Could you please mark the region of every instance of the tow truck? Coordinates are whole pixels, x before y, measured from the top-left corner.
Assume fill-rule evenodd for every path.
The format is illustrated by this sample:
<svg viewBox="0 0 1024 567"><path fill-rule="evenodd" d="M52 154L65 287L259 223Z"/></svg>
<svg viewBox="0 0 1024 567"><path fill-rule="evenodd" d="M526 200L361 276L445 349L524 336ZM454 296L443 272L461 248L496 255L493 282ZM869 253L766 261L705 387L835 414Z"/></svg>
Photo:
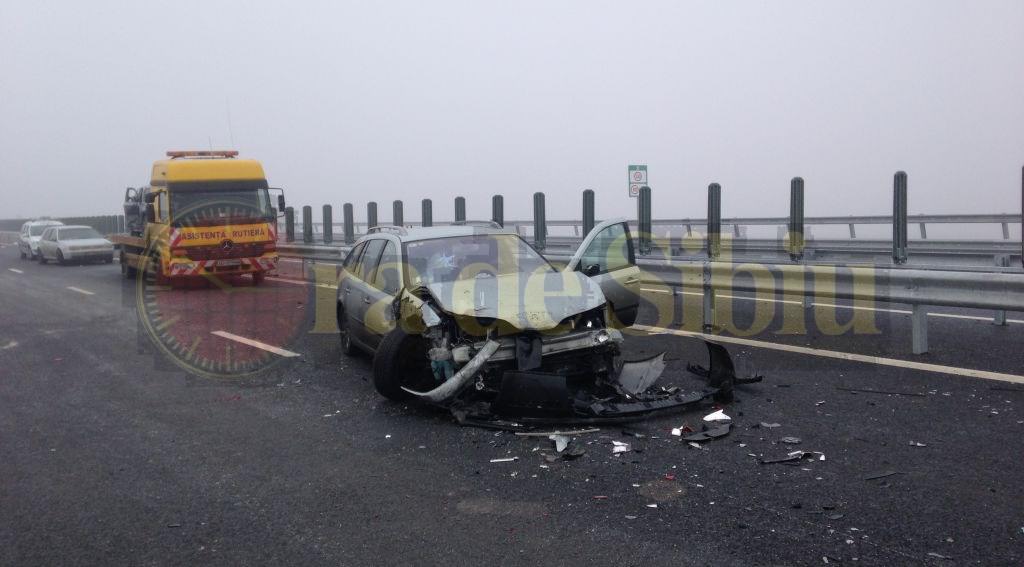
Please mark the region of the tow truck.
<svg viewBox="0 0 1024 567"><path fill-rule="evenodd" d="M109 236L117 248L123 277L133 279L141 274L151 274L158 285L168 285L189 278L218 278L250 274L254 284L260 284L266 275L277 269L277 214L285 208L283 190L269 188L261 163L253 159L240 159L235 150L211 151L167 151L167 158L154 162L149 186L126 189L124 196L125 233ZM278 191L276 211L272 206L270 191Z"/></svg>

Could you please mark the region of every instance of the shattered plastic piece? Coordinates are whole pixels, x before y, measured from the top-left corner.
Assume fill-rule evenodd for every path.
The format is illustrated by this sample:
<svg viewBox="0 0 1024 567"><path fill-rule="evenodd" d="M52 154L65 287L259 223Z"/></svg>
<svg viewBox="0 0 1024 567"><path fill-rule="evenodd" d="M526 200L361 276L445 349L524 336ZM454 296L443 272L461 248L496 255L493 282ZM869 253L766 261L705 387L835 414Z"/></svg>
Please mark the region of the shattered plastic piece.
<svg viewBox="0 0 1024 567"><path fill-rule="evenodd" d="M612 453L615 454L626 452L629 452L631 449L630 444L619 441L612 440L613 446Z"/></svg>
<svg viewBox="0 0 1024 567"><path fill-rule="evenodd" d="M935 552L929 552L927 555L934 558L945 560L951 560L952 558L953 557L943 555Z"/></svg>
<svg viewBox="0 0 1024 567"><path fill-rule="evenodd" d="M807 458L814 458L817 453L810 451L793 451L785 457L776 459L761 459L759 462L763 464L791 463L795 463ZM823 460L824 455L820 454Z"/></svg>
<svg viewBox="0 0 1024 567"><path fill-rule="evenodd" d="M640 439L647 437L646 433L634 429L628 428L623 428L621 431L622 435L629 436Z"/></svg>
<svg viewBox="0 0 1024 567"><path fill-rule="evenodd" d="M651 508L658 508L658 504L654 503L650 504L647 504L646 507Z"/></svg>
<svg viewBox="0 0 1024 567"><path fill-rule="evenodd" d="M561 459L567 461L575 460L585 454L585 448L578 446L572 446L562 453Z"/></svg>
<svg viewBox="0 0 1024 567"><path fill-rule="evenodd" d="M702 447L699 443L693 442L689 442L688 445L693 448L698 449L702 449Z"/></svg>
<svg viewBox="0 0 1024 567"><path fill-rule="evenodd" d="M564 451L572 439L569 436L560 434L553 434L548 436L549 439L553 441L555 445L556 451L560 453Z"/></svg>
<svg viewBox="0 0 1024 567"><path fill-rule="evenodd" d="M800 438L788 436L786 437L779 438L779 442L787 444L799 444L803 441Z"/></svg>
<svg viewBox="0 0 1024 567"><path fill-rule="evenodd" d="M782 426L778 423L774 423L760 422L760 427L767 428L777 428Z"/></svg>
<svg viewBox="0 0 1024 567"><path fill-rule="evenodd" d="M627 393L636 395L647 390L661 375L665 369L664 352L646 359L638 361L630 361L624 362L615 381Z"/></svg>
<svg viewBox="0 0 1024 567"><path fill-rule="evenodd" d="M723 410L719 410L707 415L703 419L703 421L708 422L731 422L731 418L725 414Z"/></svg>
<svg viewBox="0 0 1024 567"><path fill-rule="evenodd" d="M682 434L682 429L680 428L673 428L671 431L671 435L676 436L681 436Z"/></svg>
<svg viewBox="0 0 1024 567"><path fill-rule="evenodd" d="M927 445L923 443L913 441L909 441L909 445L915 447L926 447Z"/></svg>
<svg viewBox="0 0 1024 567"><path fill-rule="evenodd" d="M496 463L513 462L518 460L518 456L513 456L515 457L500 458L492 459L491 458L490 463Z"/></svg>
<svg viewBox="0 0 1024 567"><path fill-rule="evenodd" d="M597 500L604 500L608 499L608 496L604 495L596 495L592 496L592 499Z"/></svg>
<svg viewBox="0 0 1024 567"><path fill-rule="evenodd" d="M835 389L857 393L863 393L886 394L897 395L912 396L925 397L927 394L914 392L877 390L873 389L853 388L849 387L837 386Z"/></svg>
<svg viewBox="0 0 1024 567"><path fill-rule="evenodd" d="M683 440L688 441L707 441L713 439L722 437L726 435L730 432L731 426L729 423L724 423L714 427L708 427L705 424L705 429L706 430L683 437Z"/></svg>
<svg viewBox="0 0 1024 567"><path fill-rule="evenodd" d="M564 435L569 436L600 432L600 428L585 428L587 429L570 430L538 431L515 432L516 436L531 437L548 437L552 435Z"/></svg>

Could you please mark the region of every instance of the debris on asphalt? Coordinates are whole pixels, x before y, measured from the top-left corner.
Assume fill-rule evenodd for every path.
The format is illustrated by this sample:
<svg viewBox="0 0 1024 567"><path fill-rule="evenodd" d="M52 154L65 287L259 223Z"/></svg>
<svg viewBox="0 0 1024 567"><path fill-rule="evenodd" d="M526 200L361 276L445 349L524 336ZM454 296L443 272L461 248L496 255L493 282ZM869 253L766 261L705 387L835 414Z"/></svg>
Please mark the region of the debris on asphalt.
<svg viewBox="0 0 1024 567"><path fill-rule="evenodd" d="M592 499L597 500L604 500L608 499L608 496L604 495L596 495L592 496Z"/></svg>
<svg viewBox="0 0 1024 567"><path fill-rule="evenodd" d="M183 525L180 523L168 523L167 526L169 528L179 528Z"/></svg>
<svg viewBox="0 0 1024 567"><path fill-rule="evenodd" d="M704 415L703 421L708 422L731 422L731 418L725 414L723 410L719 409L719 410L705 416Z"/></svg>
<svg viewBox="0 0 1024 567"><path fill-rule="evenodd" d="M910 396L925 397L927 394L916 392L896 391L855 388L840 386L836 386L836 389L844 391L859 393L871 393L878 394L897 395Z"/></svg>
<svg viewBox="0 0 1024 567"><path fill-rule="evenodd" d="M537 431L519 431L515 432L515 436L530 437L549 437L553 435L558 435L569 436L600 432L600 428L585 428L587 429L569 430Z"/></svg>
<svg viewBox="0 0 1024 567"><path fill-rule="evenodd" d="M622 428L621 433L626 436L634 437L639 439L647 437L647 434L638 430L633 429L629 428Z"/></svg>
<svg viewBox="0 0 1024 567"><path fill-rule="evenodd" d="M786 437L779 438L779 442L786 444L799 444L803 441L797 437L788 436Z"/></svg>
<svg viewBox="0 0 1024 567"><path fill-rule="evenodd" d="M693 448L698 449L703 449L703 448L699 443L695 442L689 442L688 445Z"/></svg>
<svg viewBox="0 0 1024 567"><path fill-rule="evenodd" d="M512 457L491 459L489 463L496 463L513 462L518 460L518 456L514 456Z"/></svg>
<svg viewBox="0 0 1024 567"><path fill-rule="evenodd" d="M812 459L821 461L825 461L825 456L823 453L814 451L792 451L785 457L774 459L761 459L758 461L762 464L797 463L805 459Z"/></svg>
<svg viewBox="0 0 1024 567"><path fill-rule="evenodd" d="M657 503L653 503L651 504L647 504L646 507L651 508L658 508L658 504Z"/></svg>
<svg viewBox="0 0 1024 567"><path fill-rule="evenodd" d="M727 422L711 422L714 423L721 423L721 425L710 427L705 423L703 431L691 434L683 437L683 441L698 442L707 441L725 436L731 431L731 425Z"/></svg>
<svg viewBox="0 0 1024 567"><path fill-rule="evenodd" d="M555 446L556 452L560 453L564 451L572 439L568 435L560 434L552 434L547 437L554 442Z"/></svg>
<svg viewBox="0 0 1024 567"><path fill-rule="evenodd" d="M864 477L864 480L868 481L869 480L874 480L888 477L896 475L903 474L902 472L898 471L886 471L874 474Z"/></svg>
<svg viewBox="0 0 1024 567"><path fill-rule="evenodd" d="M561 454L561 459L567 461L575 460L584 455L586 451L583 447L576 445L570 447Z"/></svg>
<svg viewBox="0 0 1024 567"><path fill-rule="evenodd" d="M781 424L779 423L760 422L757 426L764 428L770 428L768 429L781 427Z"/></svg>
<svg viewBox="0 0 1024 567"><path fill-rule="evenodd" d="M949 556L947 556L934 552L929 552L927 555L930 557L943 560L952 560L953 558Z"/></svg>
<svg viewBox="0 0 1024 567"><path fill-rule="evenodd" d="M909 441L909 445L915 447L927 447L927 445L923 443L913 441Z"/></svg>
<svg viewBox="0 0 1024 567"><path fill-rule="evenodd" d="M613 448L611 453L616 454L628 452L632 449L629 444L624 442L612 440Z"/></svg>

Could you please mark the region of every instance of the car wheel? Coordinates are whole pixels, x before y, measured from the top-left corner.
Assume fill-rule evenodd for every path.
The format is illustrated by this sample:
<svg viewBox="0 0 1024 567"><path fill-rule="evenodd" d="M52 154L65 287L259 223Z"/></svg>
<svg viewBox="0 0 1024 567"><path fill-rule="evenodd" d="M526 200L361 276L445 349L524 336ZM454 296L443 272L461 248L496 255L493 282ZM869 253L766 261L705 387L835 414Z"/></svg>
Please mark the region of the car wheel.
<svg viewBox="0 0 1024 567"><path fill-rule="evenodd" d="M347 319L339 303L337 320L339 331L339 336L342 353L346 356L354 356L358 354L358 347L356 347L352 340L350 331L348 327L348 323Z"/></svg>
<svg viewBox="0 0 1024 567"><path fill-rule="evenodd" d="M40 264L46 264L47 262L46 258L44 256L41 251L37 254L37 259Z"/></svg>
<svg viewBox="0 0 1024 567"><path fill-rule="evenodd" d="M427 391L439 385L434 378L426 353L426 342L421 336L407 334L399 325L392 331L383 338L375 354L373 365L375 389L383 396L396 401L407 400L412 396L401 388L404 386L419 391Z"/></svg>
<svg viewBox="0 0 1024 567"><path fill-rule="evenodd" d="M136 268L129 265L124 253L125 252L121 252L119 258L120 268L122 276L126 279L136 279Z"/></svg>
<svg viewBox="0 0 1024 567"><path fill-rule="evenodd" d="M23 251L21 251L19 250L20 255L20 259L24 260L25 259L27 258L27 254Z"/></svg>
<svg viewBox="0 0 1024 567"><path fill-rule="evenodd" d="M64 257L61 250L58 249L57 252L57 257L56 257L58 264L62 265L66 265L67 262Z"/></svg>

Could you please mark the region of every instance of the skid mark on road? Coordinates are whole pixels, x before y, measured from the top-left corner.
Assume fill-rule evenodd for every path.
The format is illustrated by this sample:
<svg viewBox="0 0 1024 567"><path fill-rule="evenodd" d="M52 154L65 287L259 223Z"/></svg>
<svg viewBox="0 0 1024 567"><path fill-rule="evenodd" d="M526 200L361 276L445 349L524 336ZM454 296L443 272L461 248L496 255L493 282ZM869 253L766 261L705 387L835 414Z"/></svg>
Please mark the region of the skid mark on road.
<svg viewBox="0 0 1024 567"><path fill-rule="evenodd" d="M261 349L278 355L284 357L297 357L302 356L298 353L291 351L265 343L244 337L222 330L212 331L211 334L227 339L235 341L252 347Z"/></svg>
<svg viewBox="0 0 1024 567"><path fill-rule="evenodd" d="M634 329L645 331L653 335L663 334L691 337L705 338L714 342L726 343L829 358L916 370L1024 384L1024 376L980 370L925 363L844 352L834 351L747 339L643 325L633 325Z"/></svg>
<svg viewBox="0 0 1024 567"><path fill-rule="evenodd" d="M90 296L95 295L95 293L90 291L79 288L72 286L68 286L66 289Z"/></svg>
<svg viewBox="0 0 1024 567"><path fill-rule="evenodd" d="M14 268L8 268L9 271L19 274L23 274L24 273L22 270Z"/></svg>

